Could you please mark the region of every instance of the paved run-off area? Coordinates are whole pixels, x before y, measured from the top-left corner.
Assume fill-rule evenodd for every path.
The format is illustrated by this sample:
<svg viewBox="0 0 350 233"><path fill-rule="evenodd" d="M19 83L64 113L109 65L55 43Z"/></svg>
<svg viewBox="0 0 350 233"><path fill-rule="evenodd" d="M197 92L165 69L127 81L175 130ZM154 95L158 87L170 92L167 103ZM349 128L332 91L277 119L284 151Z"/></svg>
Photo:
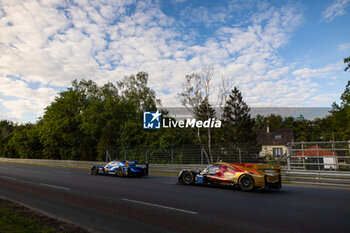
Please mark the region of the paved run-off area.
<svg viewBox="0 0 350 233"><path fill-rule="evenodd" d="M314 186L286 185L280 190L274 190L268 193L260 192L242 192L237 189L178 185L176 177L164 176L153 176L138 178L122 178L111 176L91 176L88 170L50 167L0 163L0 195L62 219L68 220L95 232L257 232L349 232L350 226L350 188L331 188Z"/></svg>

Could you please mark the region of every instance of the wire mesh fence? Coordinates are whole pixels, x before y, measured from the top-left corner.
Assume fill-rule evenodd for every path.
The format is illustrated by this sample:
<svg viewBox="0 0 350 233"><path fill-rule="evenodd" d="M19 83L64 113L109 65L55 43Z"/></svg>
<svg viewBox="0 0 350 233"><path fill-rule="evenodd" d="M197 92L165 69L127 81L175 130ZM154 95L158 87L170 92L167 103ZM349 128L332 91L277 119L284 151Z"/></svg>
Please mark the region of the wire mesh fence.
<svg viewBox="0 0 350 233"><path fill-rule="evenodd" d="M206 145L178 145L180 146L159 147L155 146L126 148L125 147L113 148L108 148L106 151L106 161L113 160L136 160L142 163L146 162L156 164L209 164L220 161L242 163L257 163L264 162L264 158L260 158L259 153L262 147L254 145L235 146L231 145L212 145L210 148Z"/></svg>
<svg viewBox="0 0 350 233"><path fill-rule="evenodd" d="M350 171L350 141L332 141L328 142L294 142L288 143L288 150L287 168L291 170L318 170L341 171Z"/></svg>
<svg viewBox="0 0 350 233"><path fill-rule="evenodd" d="M313 170L346 171L350 171L350 141L334 141L330 142L291 142L287 144L287 152L281 157L276 158L260 157L262 149L262 147L257 145L240 145L214 144L210 148L206 145L201 144L195 145L183 145L163 147L157 146L150 146L146 147L142 146L129 147L109 148L106 151L106 161L113 160L136 160L142 163L148 162L154 164L209 164L220 161L239 163L261 163L278 164L289 170Z"/></svg>

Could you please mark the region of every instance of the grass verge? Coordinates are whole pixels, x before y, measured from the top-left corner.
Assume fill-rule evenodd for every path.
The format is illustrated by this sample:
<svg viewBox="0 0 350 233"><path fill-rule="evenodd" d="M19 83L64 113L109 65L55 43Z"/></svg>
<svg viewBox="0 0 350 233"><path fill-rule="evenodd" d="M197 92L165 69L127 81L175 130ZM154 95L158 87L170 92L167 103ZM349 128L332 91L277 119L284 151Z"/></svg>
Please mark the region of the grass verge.
<svg viewBox="0 0 350 233"><path fill-rule="evenodd" d="M13 233L72 233L86 233L90 232L82 228L76 226L70 223L65 222L43 215L23 206L8 200L0 198L0 232Z"/></svg>
<svg viewBox="0 0 350 233"><path fill-rule="evenodd" d="M149 172L150 175L154 175L169 176L178 176L178 171L177 173L163 172L158 172L154 171L156 172Z"/></svg>

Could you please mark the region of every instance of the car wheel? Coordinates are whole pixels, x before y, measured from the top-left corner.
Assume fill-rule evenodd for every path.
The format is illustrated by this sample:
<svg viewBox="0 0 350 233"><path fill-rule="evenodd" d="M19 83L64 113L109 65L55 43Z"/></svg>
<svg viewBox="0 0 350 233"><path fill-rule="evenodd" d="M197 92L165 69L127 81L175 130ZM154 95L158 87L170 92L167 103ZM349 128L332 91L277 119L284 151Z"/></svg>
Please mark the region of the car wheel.
<svg viewBox="0 0 350 233"><path fill-rule="evenodd" d="M241 177L239 181L239 185L241 189L241 190L246 191L251 191L254 187L254 181L252 177L248 175L245 175L241 176Z"/></svg>
<svg viewBox="0 0 350 233"><path fill-rule="evenodd" d="M186 172L185 172L182 178L182 179L184 183L189 185L194 183L194 176L192 172L188 171Z"/></svg>
<svg viewBox="0 0 350 233"><path fill-rule="evenodd" d="M97 166L93 166L90 171L91 175L97 175L99 171L98 167Z"/></svg>
<svg viewBox="0 0 350 233"><path fill-rule="evenodd" d="M119 167L116 172L116 174L118 177L122 177L124 172L123 168L121 167Z"/></svg>

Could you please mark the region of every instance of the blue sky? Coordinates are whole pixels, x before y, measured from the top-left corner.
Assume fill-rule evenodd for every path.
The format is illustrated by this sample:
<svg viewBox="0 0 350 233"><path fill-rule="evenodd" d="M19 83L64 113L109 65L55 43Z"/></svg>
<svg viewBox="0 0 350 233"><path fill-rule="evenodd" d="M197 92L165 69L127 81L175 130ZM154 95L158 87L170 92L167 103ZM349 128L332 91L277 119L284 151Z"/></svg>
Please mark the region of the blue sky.
<svg viewBox="0 0 350 233"><path fill-rule="evenodd" d="M149 85L161 100L164 107L181 105L175 97L180 90L185 75L194 72L200 72L202 66L212 66L214 70L211 101L216 102L217 91L223 78L230 81L230 85L239 87L243 94L245 100L250 106L261 107L267 106L290 107L329 107L334 101L338 101L350 76L350 72L344 73L343 58L350 55L350 32L347 24L350 20L350 0L312 1L261 1L245 0L238 1L184 0L152 1L120 0L116 1L104 0L97 1L87 0L74 1L64 0L44 0L10 1L0 0L0 119L8 119L20 122L33 122L43 114L44 109L60 91L65 90L74 79L91 79L100 84L108 82L116 82L124 77L142 70L149 73Z"/></svg>

